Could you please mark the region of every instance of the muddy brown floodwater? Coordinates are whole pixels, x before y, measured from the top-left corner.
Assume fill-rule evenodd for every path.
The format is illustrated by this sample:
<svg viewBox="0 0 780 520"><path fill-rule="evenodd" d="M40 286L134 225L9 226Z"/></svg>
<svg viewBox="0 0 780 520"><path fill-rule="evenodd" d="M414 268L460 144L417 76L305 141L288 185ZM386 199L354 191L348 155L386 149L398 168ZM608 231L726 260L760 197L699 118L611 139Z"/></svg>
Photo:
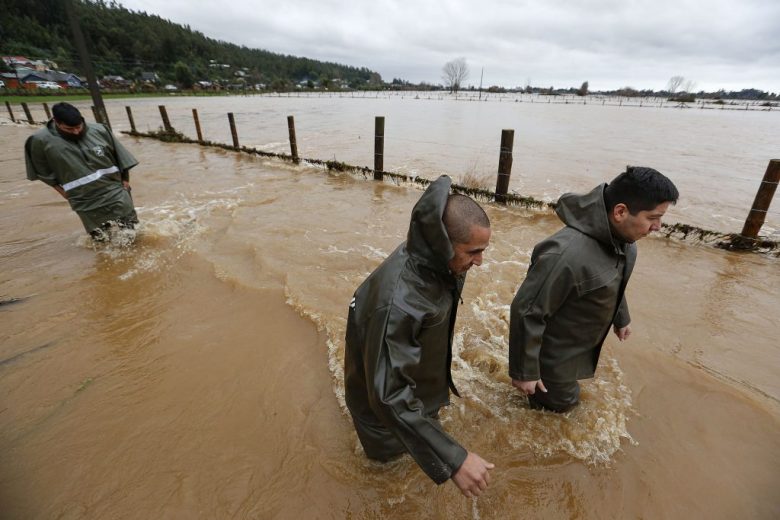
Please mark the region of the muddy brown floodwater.
<svg viewBox="0 0 780 520"><path fill-rule="evenodd" d="M365 460L343 406L343 339L347 305L356 286L405 236L409 213L422 190L227 152L121 137L142 163L133 173L134 195L142 223L135 243L93 247L64 201L43 184L25 181L21 149L30 127L0 125L0 298L20 300L0 306L0 519L150 518L402 518L559 519L649 518L768 519L780 517L780 397L777 310L780 275L777 258L738 254L651 237L639 243L639 260L627 294L634 321L632 339L620 344L609 338L596 378L584 383L582 405L566 416L535 412L508 384L506 354L508 307L526 269L533 244L560 226L552 214L486 204L495 232L483 266L470 272L456 329L455 381L464 396L442 413L443 424L463 445L496 464L490 489L476 501L463 498L451 483L435 487L408 456L385 466Z"/></svg>

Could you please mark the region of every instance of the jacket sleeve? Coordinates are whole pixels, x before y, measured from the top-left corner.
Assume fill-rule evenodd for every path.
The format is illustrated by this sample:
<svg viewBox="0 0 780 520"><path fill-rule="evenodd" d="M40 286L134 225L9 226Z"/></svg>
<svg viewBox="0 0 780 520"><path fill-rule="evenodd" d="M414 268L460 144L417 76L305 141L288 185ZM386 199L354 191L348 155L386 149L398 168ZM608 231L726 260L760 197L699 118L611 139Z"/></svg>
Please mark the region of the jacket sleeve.
<svg viewBox="0 0 780 520"><path fill-rule="evenodd" d="M624 294L623 295L613 322L614 325L619 328L622 328L630 324L631 320L627 302Z"/></svg>
<svg viewBox="0 0 780 520"><path fill-rule="evenodd" d="M56 174L49 167L45 152L45 143L31 135L25 142L25 161L27 178L32 181L39 180L50 186L55 186L59 184Z"/></svg>
<svg viewBox="0 0 780 520"><path fill-rule="evenodd" d="M420 320L391 305L373 315L367 331L365 359L365 373L370 405L382 422L399 440L425 473L438 484L445 482L459 469L467 455L466 450L444 431L437 419L425 417L423 404L414 394L415 382L410 375L421 362L421 347L417 340L421 325Z"/></svg>
<svg viewBox="0 0 780 520"><path fill-rule="evenodd" d="M547 322L564 303L575 286L573 273L562 255L555 253L545 253L540 255L532 261L527 274L511 305L510 312L509 343L509 374L512 379L527 381L540 379L539 357Z"/></svg>

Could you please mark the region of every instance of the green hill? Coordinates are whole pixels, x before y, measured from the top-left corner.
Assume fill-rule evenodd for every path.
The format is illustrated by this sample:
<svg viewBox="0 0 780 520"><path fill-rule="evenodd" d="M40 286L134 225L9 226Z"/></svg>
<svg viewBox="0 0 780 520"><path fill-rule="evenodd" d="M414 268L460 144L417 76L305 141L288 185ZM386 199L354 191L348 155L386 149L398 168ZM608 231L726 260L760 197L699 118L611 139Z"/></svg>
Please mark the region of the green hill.
<svg viewBox="0 0 780 520"><path fill-rule="evenodd" d="M188 83L201 80L229 82L263 83L272 88L290 88L294 83L309 81L327 86L337 80L340 85L361 88L381 82L380 75L368 69L279 54L211 39L199 32L154 15L129 10L114 1L74 0L96 73L100 77L107 75L120 75L127 79L139 79L143 72L155 72L166 82ZM58 70L79 71L77 53L62 0L0 0L0 55L22 55L32 59L47 59L56 63Z"/></svg>

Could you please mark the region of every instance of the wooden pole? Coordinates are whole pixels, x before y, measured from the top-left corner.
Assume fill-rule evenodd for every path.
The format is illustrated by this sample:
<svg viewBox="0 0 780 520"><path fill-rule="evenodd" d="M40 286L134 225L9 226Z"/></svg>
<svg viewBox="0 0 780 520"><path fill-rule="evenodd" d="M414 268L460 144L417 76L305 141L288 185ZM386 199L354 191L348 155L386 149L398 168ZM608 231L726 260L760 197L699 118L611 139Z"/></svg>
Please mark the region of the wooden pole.
<svg viewBox="0 0 780 520"><path fill-rule="evenodd" d="M28 123L32 124L36 123L35 122L32 115L30 110L26 102L22 102L21 105L24 111L28 121Z"/></svg>
<svg viewBox="0 0 780 520"><path fill-rule="evenodd" d="M377 116L375 119L375 135L374 172L374 180L382 180L384 168L383 164L384 146L384 138L385 120L384 116Z"/></svg>
<svg viewBox="0 0 780 520"><path fill-rule="evenodd" d="M16 121L11 105L7 100L5 103L5 104L7 108L10 118L12 122L16 122Z"/></svg>
<svg viewBox="0 0 780 520"><path fill-rule="evenodd" d="M192 111L195 126L197 135L198 141L201 145L203 142L203 138L197 110L193 108Z"/></svg>
<svg viewBox="0 0 780 520"><path fill-rule="evenodd" d="M228 113L228 118L232 137L233 145L236 149L240 148L238 136L234 117L234 113Z"/></svg>
<svg viewBox="0 0 780 520"><path fill-rule="evenodd" d="M296 134L295 129L294 116L291 115L287 117L288 127L288 132L289 136L291 153L294 163L298 164L299 160L297 146Z"/></svg>
<svg viewBox="0 0 780 520"><path fill-rule="evenodd" d="M169 120L166 107L163 105L159 105L158 107L162 119L165 132L172 133L173 129Z"/></svg>
<svg viewBox="0 0 780 520"><path fill-rule="evenodd" d="M43 104L43 107L47 117L47 121L49 119L51 119L51 114L50 109L48 105L49 104L45 102L41 104Z"/></svg>
<svg viewBox="0 0 780 520"><path fill-rule="evenodd" d="M743 237L755 239L757 236L763 224L780 179L780 159L772 159L769 163L758 191L741 233Z"/></svg>
<svg viewBox="0 0 780 520"><path fill-rule="evenodd" d="M137 132L132 112L130 106L125 106L128 118L131 128L131 132L133 133L137 133Z"/></svg>
<svg viewBox="0 0 780 520"><path fill-rule="evenodd" d="M100 114L95 106L93 105L91 108L93 115L94 118L97 123L101 123L101 118Z"/></svg>
<svg viewBox="0 0 780 520"><path fill-rule="evenodd" d="M502 129L500 152L497 179L495 201L501 203L506 203L506 197L508 190L513 160L513 147L514 129Z"/></svg>
<svg viewBox="0 0 780 520"><path fill-rule="evenodd" d="M100 90L81 28L79 19L78 6L73 4L73 0L65 0L64 5L79 56L82 71L87 78L89 88L93 102L97 110L93 110L98 117L96 117L97 122L102 123L110 128L110 123Z"/></svg>

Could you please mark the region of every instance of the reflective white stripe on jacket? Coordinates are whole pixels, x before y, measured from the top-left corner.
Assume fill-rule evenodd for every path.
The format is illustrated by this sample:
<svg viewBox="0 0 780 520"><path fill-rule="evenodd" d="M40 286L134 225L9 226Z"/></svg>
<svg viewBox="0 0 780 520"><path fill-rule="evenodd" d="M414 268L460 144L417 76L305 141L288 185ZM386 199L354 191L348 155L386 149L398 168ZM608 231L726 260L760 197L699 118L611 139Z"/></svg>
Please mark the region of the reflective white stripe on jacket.
<svg viewBox="0 0 780 520"><path fill-rule="evenodd" d="M119 168L115 165L108 168L96 170L95 172L65 184L61 186L66 192L75 188L95 181L102 177L102 176L114 173L119 172Z"/></svg>

